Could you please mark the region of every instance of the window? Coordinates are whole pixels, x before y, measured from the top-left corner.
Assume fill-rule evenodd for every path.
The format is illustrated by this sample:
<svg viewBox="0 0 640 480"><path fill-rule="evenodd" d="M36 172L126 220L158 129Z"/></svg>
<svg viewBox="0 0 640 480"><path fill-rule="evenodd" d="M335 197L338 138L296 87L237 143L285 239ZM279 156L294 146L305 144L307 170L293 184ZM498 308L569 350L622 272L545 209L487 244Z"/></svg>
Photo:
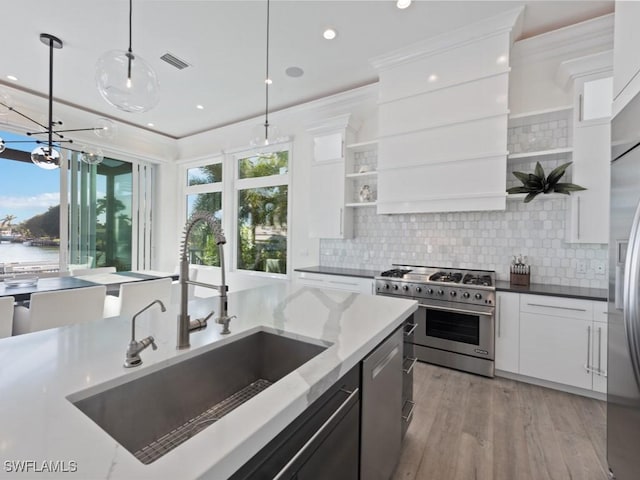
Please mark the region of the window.
<svg viewBox="0 0 640 480"><path fill-rule="evenodd" d="M236 234L237 244L235 245L237 269L251 271L287 274L288 236L289 150L283 150L247 157L237 157L237 177L236 184L237 198L236 221L237 230Z"/></svg>
<svg viewBox="0 0 640 480"><path fill-rule="evenodd" d="M222 221L222 177L223 167L220 159L220 162L186 169L186 210L187 220L195 212L204 212L211 213L217 220ZM217 246L209 227L202 222L194 228L188 247L189 264L216 266L220 265Z"/></svg>

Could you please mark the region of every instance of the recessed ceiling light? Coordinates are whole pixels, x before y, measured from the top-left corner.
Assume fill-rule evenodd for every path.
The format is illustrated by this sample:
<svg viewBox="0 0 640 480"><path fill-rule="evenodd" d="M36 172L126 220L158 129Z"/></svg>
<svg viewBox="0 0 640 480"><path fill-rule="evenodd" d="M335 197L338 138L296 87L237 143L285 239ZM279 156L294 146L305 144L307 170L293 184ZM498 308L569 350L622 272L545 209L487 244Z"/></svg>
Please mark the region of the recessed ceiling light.
<svg viewBox="0 0 640 480"><path fill-rule="evenodd" d="M303 69L299 67L295 66L291 66L293 67L288 67L285 71L286 75L290 77L296 78L301 77L304 73Z"/></svg>
<svg viewBox="0 0 640 480"><path fill-rule="evenodd" d="M396 6L400 9L405 9L409 7L411 5L412 1L413 0L397 0Z"/></svg>
<svg viewBox="0 0 640 480"><path fill-rule="evenodd" d="M433 82L437 81L439 77L435 74L431 74L428 78L428 81L433 83Z"/></svg>
<svg viewBox="0 0 640 480"><path fill-rule="evenodd" d="M195 106L197 107L196 108L200 110L203 110L204 108L204 106L199 104Z"/></svg>
<svg viewBox="0 0 640 480"><path fill-rule="evenodd" d="M12 81L18 81L18 78L13 75L7 75L6 78Z"/></svg>
<svg viewBox="0 0 640 480"><path fill-rule="evenodd" d="M271 78L270 77L265 79L265 84L270 85L273 83Z"/></svg>
<svg viewBox="0 0 640 480"><path fill-rule="evenodd" d="M332 40L333 39L337 36L337 32L333 29L331 28L327 28L323 33L323 37L328 40Z"/></svg>
<svg viewBox="0 0 640 480"><path fill-rule="evenodd" d="M149 122L148 124L147 122L147 126L150 127L154 127L154 123Z"/></svg>

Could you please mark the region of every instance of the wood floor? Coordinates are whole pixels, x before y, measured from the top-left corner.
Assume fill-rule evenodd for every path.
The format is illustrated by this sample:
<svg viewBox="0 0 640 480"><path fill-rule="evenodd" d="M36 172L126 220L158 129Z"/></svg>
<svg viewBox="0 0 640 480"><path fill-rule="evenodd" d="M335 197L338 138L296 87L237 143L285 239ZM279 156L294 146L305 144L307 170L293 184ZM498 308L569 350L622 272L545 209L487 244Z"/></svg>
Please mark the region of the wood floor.
<svg viewBox="0 0 640 480"><path fill-rule="evenodd" d="M393 479L402 480L601 480L608 479L605 454L606 410L604 402L501 378L489 379L418 362L414 371L414 398L416 402L413 421L408 430L400 460Z"/></svg>

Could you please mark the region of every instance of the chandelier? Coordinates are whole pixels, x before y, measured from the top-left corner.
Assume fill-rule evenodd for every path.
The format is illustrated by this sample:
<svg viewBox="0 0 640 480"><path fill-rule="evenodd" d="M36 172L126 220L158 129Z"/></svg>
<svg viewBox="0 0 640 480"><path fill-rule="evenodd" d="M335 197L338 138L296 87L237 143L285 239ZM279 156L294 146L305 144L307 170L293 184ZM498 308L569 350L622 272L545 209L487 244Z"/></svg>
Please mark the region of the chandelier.
<svg viewBox="0 0 640 480"><path fill-rule="evenodd" d="M34 140L11 140L5 141L0 137L0 153L6 149L6 144L19 143L34 143L38 145L31 153L31 159L33 163L41 168L49 170L60 167L60 150L66 150L78 153L82 161L89 164L100 164L103 159L103 153L99 148L89 147L75 147L73 140L66 137L66 133L75 132L92 131L99 137L105 139L114 138L116 126L110 119L100 118L97 126L88 128L70 129L62 129L63 121L54 120L53 113L53 55L54 49L62 49L63 45L62 41L53 35L44 33L40 35L40 41L49 47L49 77L48 118L45 123L38 121L16 109L12 104L10 96L4 92L0 93L0 114L6 114L12 112L41 128L37 130L26 132L27 136L34 137Z"/></svg>

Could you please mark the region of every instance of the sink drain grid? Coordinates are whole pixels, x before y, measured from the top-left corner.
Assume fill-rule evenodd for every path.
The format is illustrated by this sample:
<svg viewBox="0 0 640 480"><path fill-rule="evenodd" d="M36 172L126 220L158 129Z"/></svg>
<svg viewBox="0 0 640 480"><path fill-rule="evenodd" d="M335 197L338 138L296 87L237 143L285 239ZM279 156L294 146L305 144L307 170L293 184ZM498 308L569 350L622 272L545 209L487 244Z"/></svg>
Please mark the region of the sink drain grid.
<svg viewBox="0 0 640 480"><path fill-rule="evenodd" d="M211 407L204 412L186 422L172 431L139 450L134 454L136 458L146 465L156 460L213 423L261 392L273 383L263 379L259 379L220 402Z"/></svg>

